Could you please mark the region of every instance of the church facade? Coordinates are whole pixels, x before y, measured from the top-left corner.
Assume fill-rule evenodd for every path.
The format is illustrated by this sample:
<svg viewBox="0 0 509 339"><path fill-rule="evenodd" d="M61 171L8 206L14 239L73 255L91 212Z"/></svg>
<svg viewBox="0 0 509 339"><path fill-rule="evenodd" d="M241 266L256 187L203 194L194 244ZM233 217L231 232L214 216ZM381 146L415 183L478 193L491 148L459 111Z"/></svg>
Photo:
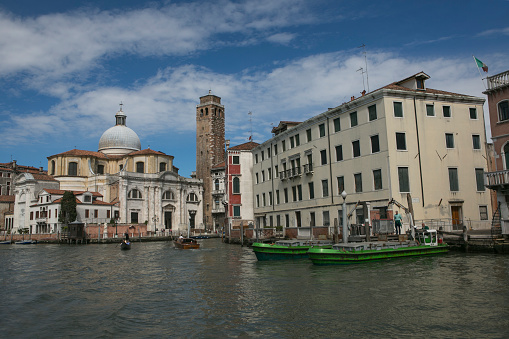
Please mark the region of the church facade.
<svg viewBox="0 0 509 339"><path fill-rule="evenodd" d="M179 175L178 170L173 164L174 157L161 152L149 149L141 149L141 143L137 134L126 125L126 117L121 107L115 116L116 124L104 132L100 139L97 152L75 149L48 157L48 174L58 182L58 189L65 191L96 192L102 197L102 201L117 206L110 217L94 221L98 223L110 222L111 218L121 224L145 224L149 232L171 231L173 233L186 233L188 229L203 229L203 182L195 178L186 178ZM37 201L42 190L33 193L30 199ZM24 185L17 186L18 193L22 191ZM85 216L78 216L81 220L86 222ZM43 226L32 229L45 229Z"/></svg>

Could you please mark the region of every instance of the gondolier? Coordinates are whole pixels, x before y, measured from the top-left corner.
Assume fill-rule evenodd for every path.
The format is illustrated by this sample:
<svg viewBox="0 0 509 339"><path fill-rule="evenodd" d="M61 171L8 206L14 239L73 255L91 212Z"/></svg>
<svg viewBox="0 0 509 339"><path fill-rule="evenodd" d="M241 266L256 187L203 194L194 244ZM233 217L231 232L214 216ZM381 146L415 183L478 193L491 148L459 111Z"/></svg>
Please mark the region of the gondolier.
<svg viewBox="0 0 509 339"><path fill-rule="evenodd" d="M401 230L402 222L401 223L402 218L401 213L400 215L398 211L397 210L394 216L394 218L396 233L397 235L401 234Z"/></svg>

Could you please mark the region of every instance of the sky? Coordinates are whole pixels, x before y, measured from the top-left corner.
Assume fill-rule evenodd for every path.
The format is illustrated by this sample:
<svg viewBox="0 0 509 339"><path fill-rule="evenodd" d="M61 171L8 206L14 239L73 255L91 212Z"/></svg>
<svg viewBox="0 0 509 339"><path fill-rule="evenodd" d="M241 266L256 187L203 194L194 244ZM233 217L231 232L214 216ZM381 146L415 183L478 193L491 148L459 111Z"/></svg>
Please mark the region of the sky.
<svg viewBox="0 0 509 339"><path fill-rule="evenodd" d="M97 151L101 134L116 123L114 116L122 103L128 126L138 134L143 149L149 148L172 155L181 175L189 177L196 168L196 107L201 96L211 93L220 97L225 108L226 136L232 146L247 142L252 132L253 141L261 143L271 137L271 129L281 121L304 121L359 95L365 89L371 91L422 71L430 76L426 87L485 98L482 78L509 70L509 0L469 1L420 1L267 0L171 1L111 0L106 1L30 0L1 0L0 5L0 163L14 160L23 165L47 168L47 157L73 149ZM480 74L473 59L473 55L489 66L489 72Z"/></svg>

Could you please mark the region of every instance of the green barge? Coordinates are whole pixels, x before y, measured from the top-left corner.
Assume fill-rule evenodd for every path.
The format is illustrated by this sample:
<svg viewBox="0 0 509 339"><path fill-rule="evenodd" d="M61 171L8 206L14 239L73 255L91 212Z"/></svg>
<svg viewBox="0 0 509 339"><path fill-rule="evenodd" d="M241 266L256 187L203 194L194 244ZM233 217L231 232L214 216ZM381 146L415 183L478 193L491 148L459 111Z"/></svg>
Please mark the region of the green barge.
<svg viewBox="0 0 509 339"><path fill-rule="evenodd" d="M281 240L274 243L253 243L252 248L256 256L259 261L274 260L299 259L308 258L308 250L313 247L320 248L332 248L332 241L288 240Z"/></svg>
<svg viewBox="0 0 509 339"><path fill-rule="evenodd" d="M358 263L394 258L418 256L423 256L448 253L448 246L440 241L438 239L436 230L428 230L417 234L417 241L387 242L380 241L374 242L346 243L333 245L331 249L313 247L309 249L308 254L314 265L336 265Z"/></svg>

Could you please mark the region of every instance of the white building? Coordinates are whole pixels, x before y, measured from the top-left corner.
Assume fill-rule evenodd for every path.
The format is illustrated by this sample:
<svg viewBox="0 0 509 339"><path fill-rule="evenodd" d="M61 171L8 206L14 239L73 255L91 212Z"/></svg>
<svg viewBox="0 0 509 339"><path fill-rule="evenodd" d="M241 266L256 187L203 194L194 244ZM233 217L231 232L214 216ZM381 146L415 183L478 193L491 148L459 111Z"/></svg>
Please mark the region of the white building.
<svg viewBox="0 0 509 339"><path fill-rule="evenodd" d="M430 76L421 72L330 109L302 123L284 123L275 130L275 136L253 149L253 173L255 204L255 217L259 225L296 227L333 225L334 219L342 222L342 190L347 192L348 213L353 210L352 224L361 224L368 220L390 219L397 208L388 202L393 198L413 211L414 218L431 226L459 229L464 225L476 227L489 227L487 220L491 214L490 195L483 185L483 174L486 167L486 141L483 108L484 99L427 88L426 83Z"/></svg>

